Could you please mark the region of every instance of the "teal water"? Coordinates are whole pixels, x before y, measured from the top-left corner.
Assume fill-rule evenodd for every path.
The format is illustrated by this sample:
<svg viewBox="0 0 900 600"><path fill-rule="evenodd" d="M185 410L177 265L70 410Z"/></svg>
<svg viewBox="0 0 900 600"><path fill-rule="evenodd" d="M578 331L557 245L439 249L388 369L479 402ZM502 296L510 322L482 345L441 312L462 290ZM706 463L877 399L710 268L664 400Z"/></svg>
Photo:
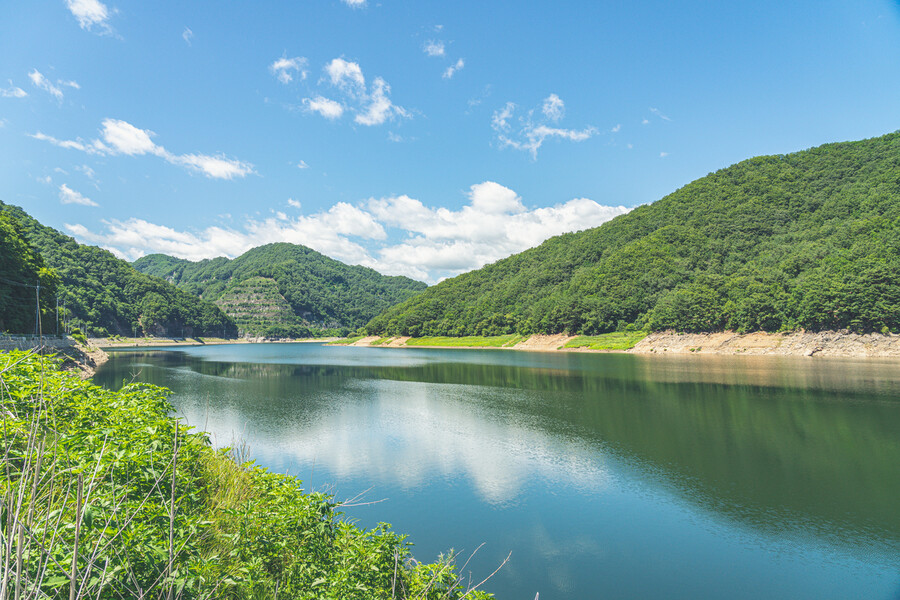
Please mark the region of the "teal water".
<svg viewBox="0 0 900 600"><path fill-rule="evenodd" d="M900 362L761 357L648 357L612 354L332 347L309 344L247 344L114 353L94 381L113 388L133 379L170 387L175 411L222 446L244 439L253 458L271 469L297 475L309 489L329 490L339 499L359 498L344 512L367 527L384 520L411 537L417 557L428 561L452 547L465 558L481 547L465 569L476 582L488 576L510 552L510 561L484 587L503 600L564 599L900 599Z"/></svg>

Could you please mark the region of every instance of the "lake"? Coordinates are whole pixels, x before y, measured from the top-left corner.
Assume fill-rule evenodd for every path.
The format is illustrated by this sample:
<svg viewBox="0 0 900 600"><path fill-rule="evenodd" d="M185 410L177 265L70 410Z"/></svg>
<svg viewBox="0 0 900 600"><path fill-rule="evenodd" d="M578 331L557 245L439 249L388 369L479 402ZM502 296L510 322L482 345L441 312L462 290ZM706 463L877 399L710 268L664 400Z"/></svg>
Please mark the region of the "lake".
<svg viewBox="0 0 900 600"><path fill-rule="evenodd" d="M127 378L169 387L176 413L208 433L217 447L245 442L250 456L269 469L299 476L307 489L331 491L337 499L354 499L344 513L368 528L383 520L411 537L414 555L428 561L453 547L464 561L480 547L464 571L476 582L488 576L511 553L510 561L483 587L502 600L603 599L900 599L900 361L767 357L664 356L474 350L359 348L302 344L246 344L114 352L94 381L115 389Z"/></svg>

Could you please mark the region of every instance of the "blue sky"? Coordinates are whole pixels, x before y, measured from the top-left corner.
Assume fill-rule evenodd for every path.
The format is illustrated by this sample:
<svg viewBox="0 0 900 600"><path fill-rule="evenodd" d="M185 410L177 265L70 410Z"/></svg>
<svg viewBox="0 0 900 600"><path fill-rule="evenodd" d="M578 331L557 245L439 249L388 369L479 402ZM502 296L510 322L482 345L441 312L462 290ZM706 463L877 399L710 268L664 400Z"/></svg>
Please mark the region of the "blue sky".
<svg viewBox="0 0 900 600"><path fill-rule="evenodd" d="M239 254L256 245L280 240L304 244L342 261L434 282L530 247L555 234L595 226L635 206L655 200L701 176L751 156L792 152L824 143L877 136L900 129L900 6L884 0L767 2L580 2L307 0L303 2L132 2L124 0L7 0L0 12L0 200L21 206L40 221L131 260L147 253L162 252L192 259Z"/></svg>

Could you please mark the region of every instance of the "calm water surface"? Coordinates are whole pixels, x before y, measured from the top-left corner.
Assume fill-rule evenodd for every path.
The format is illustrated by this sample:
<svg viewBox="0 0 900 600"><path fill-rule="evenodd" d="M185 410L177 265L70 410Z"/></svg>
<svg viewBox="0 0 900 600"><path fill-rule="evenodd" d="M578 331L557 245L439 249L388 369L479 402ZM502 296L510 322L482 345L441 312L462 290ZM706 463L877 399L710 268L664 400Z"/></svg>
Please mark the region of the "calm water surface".
<svg viewBox="0 0 900 600"><path fill-rule="evenodd" d="M345 511L367 528L383 520L410 536L419 559L432 560L451 547L466 556L484 543L467 569L476 581L488 575L512 551L510 562L485 587L503 600L593 599L900 599L900 362L756 357L672 357L496 351L330 347L310 344L259 344L115 353L94 380L112 388L131 378L172 388L175 410L222 445L245 439L259 464L300 477L308 489L329 490L340 500L363 494L362 504Z"/></svg>

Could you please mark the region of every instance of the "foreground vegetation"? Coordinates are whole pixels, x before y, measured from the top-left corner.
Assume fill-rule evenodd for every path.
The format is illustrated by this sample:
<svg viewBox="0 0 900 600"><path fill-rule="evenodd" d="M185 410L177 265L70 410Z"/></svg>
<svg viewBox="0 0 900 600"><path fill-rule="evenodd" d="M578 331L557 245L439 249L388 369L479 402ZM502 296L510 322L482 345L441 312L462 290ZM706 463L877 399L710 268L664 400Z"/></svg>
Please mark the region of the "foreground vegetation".
<svg viewBox="0 0 900 600"><path fill-rule="evenodd" d="M752 158L697 180L652 204L640 207L597 228L550 239L538 247L443 282L374 318L365 328L368 335L450 336L551 333L591 335L629 329L696 331L734 330L739 332L807 329L900 332L900 134L894 133L879 138L828 145L792 154Z"/></svg>
<svg viewBox="0 0 900 600"><path fill-rule="evenodd" d="M364 325L376 315L389 307L413 296L426 288L426 284L404 277L388 277L363 266L349 266L304 246L286 243L275 243L255 248L234 259L218 258L193 262L160 254L148 255L135 261L134 266L141 272L167 279L186 291L217 303L236 321L243 335L302 338L344 335Z"/></svg>
<svg viewBox="0 0 900 600"><path fill-rule="evenodd" d="M302 491L298 479L235 460L231 454L212 450L206 435L188 430L170 417L166 389L133 383L116 392L107 391L56 369L57 361L25 353L0 353L0 409L2 437L0 568L0 598L340 598L344 599L403 598L488 598L486 593L461 588L450 556L430 565L412 560L407 541L384 524L369 532L340 519L332 497Z"/></svg>
<svg viewBox="0 0 900 600"><path fill-rule="evenodd" d="M161 279L138 272L129 263L98 247L79 244L72 238L41 224L19 208L0 202L0 277L31 286L41 283L41 292L43 331L47 333L56 331L56 302L58 298L62 319L96 337L111 335L157 335L180 336L214 335L232 337L238 334L234 322L215 305L183 291ZM3 298L24 295L26 302L10 302L12 309L25 313L25 323L9 318L0 327L14 333L34 331L35 289L0 281L0 312L4 309ZM25 263L21 269L14 263ZM39 263L30 254L39 256Z"/></svg>

